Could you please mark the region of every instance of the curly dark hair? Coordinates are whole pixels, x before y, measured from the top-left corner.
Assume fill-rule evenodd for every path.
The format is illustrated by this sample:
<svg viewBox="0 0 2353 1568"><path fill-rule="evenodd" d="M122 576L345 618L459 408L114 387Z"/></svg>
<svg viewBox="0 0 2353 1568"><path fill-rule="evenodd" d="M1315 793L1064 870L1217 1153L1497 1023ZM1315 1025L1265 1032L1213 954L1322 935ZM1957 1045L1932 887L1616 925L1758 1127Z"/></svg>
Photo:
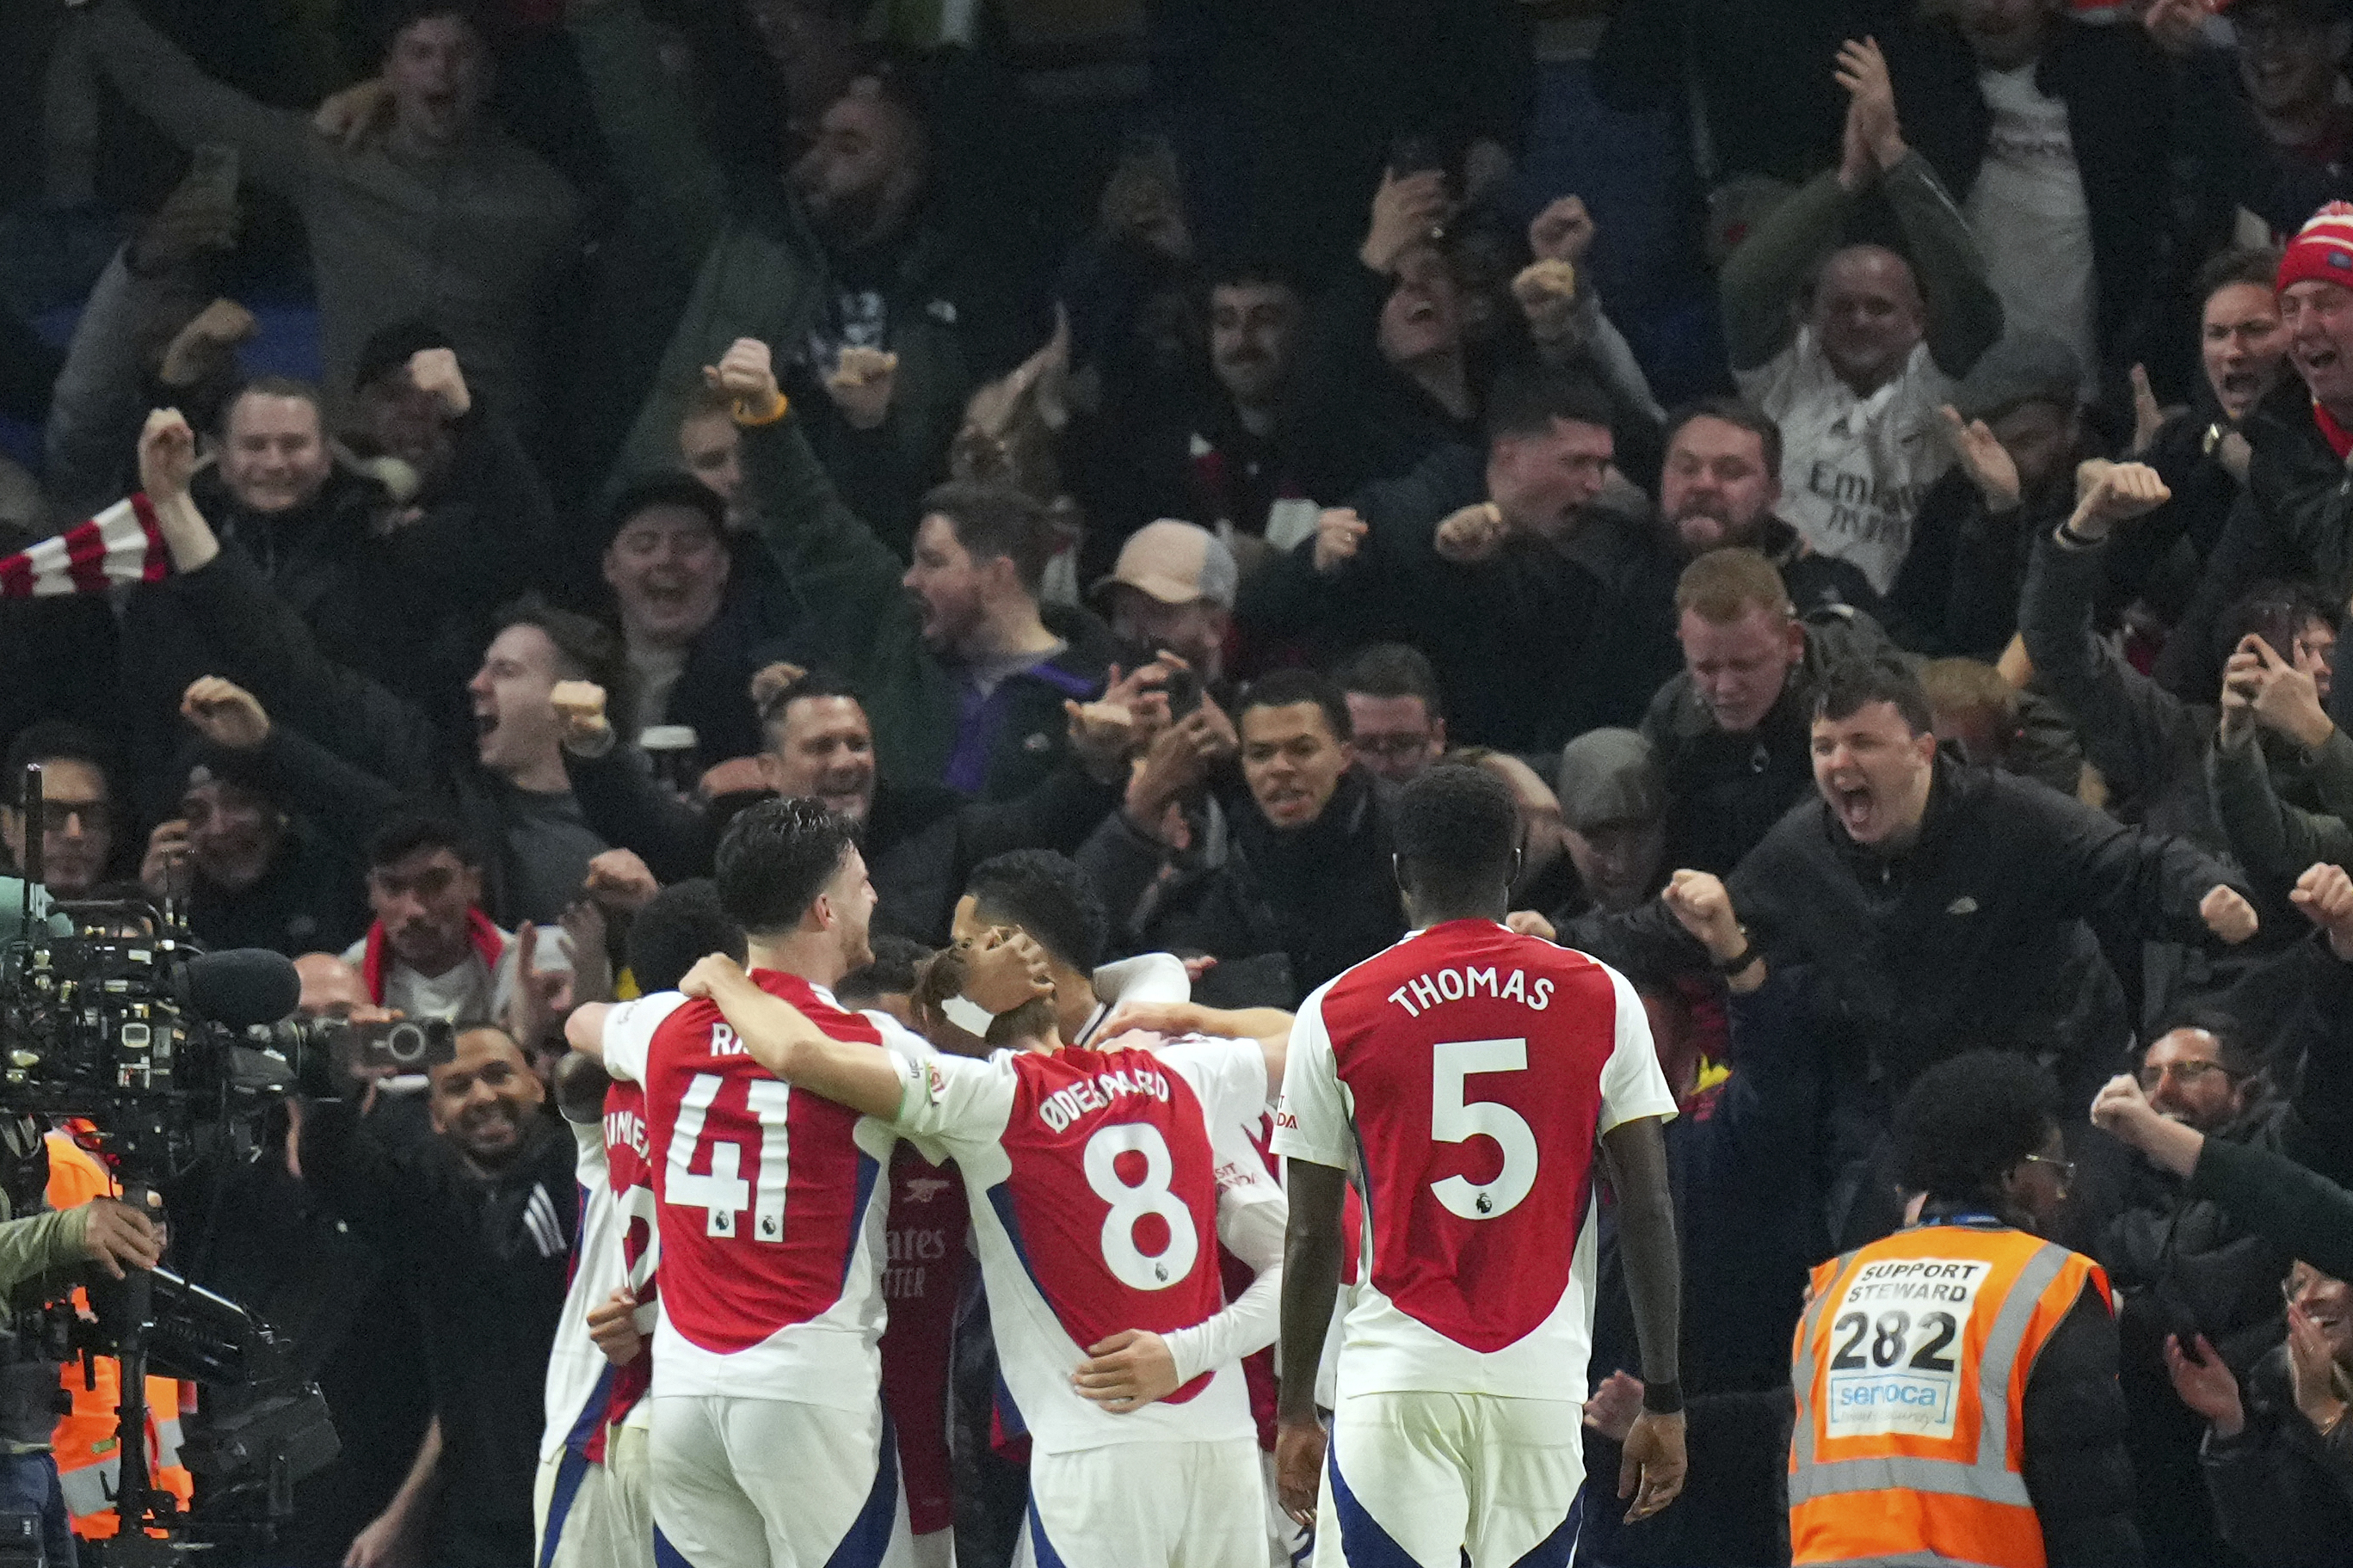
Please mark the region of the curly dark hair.
<svg viewBox="0 0 2353 1568"><path fill-rule="evenodd" d="M790 797L765 800L739 814L732 822L716 853L716 886L721 907L751 936L767 936L793 930L839 869L855 845L855 828L813 798Z"/></svg>
<svg viewBox="0 0 2353 1568"><path fill-rule="evenodd" d="M1466 913L1492 903L1512 882L1521 835L1517 804L1509 787L1493 774L1475 767L1446 763L1430 769L1405 786L1396 808L1393 829L1398 879L1416 904L1418 915Z"/></svg>
<svg viewBox="0 0 2353 1568"><path fill-rule="evenodd" d="M1054 851L1032 848L1012 851L984 861L971 872L966 889L976 900L976 912L987 924L1010 924L1027 933L1053 958L1082 973L1089 973L1101 963L1110 939L1110 919L1091 880L1073 860Z"/></svg>
<svg viewBox="0 0 2353 1568"><path fill-rule="evenodd" d="M2031 1058L2013 1052L1979 1049L1949 1058L1921 1074L1896 1109L1891 1136L1898 1182L1905 1190L1926 1192L1932 1199L1962 1200L1991 1198L2003 1173L2040 1149L2056 1124L2059 1092L2052 1074Z"/></svg>
<svg viewBox="0 0 2353 1568"><path fill-rule="evenodd" d="M742 963L747 952L744 931L722 906L715 885L708 879L694 879L662 889L633 919L627 941L627 962L641 994L675 990L694 964L711 952L723 952Z"/></svg>

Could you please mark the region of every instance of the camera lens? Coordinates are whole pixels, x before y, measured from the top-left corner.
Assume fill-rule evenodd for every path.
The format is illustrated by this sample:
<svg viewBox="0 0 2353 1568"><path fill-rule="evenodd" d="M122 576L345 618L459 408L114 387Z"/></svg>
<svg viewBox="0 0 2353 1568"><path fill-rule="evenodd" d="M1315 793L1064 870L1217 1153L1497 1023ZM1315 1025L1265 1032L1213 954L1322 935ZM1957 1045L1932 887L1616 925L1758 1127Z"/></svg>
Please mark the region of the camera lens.
<svg viewBox="0 0 2353 1568"><path fill-rule="evenodd" d="M424 1058L427 1044L426 1032L418 1024L403 1022L394 1026L385 1036L385 1053L396 1062L413 1065Z"/></svg>

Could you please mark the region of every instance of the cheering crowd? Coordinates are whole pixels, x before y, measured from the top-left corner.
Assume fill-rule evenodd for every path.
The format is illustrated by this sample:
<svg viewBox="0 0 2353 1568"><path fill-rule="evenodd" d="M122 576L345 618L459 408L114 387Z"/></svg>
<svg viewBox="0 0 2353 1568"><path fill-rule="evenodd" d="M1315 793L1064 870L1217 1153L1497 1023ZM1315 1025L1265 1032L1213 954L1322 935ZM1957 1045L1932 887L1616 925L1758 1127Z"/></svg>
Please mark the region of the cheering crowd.
<svg viewBox="0 0 2353 1568"><path fill-rule="evenodd" d="M2339 0L1394 0L1053 6L1025 0L76 0L5 24L39 90L5 112L27 159L0 224L0 840L59 900L152 900L211 948L269 947L296 961L309 1017L454 1021L456 1059L279 1107L234 1180L166 1196L172 1266L276 1324L324 1391L343 1445L252 1563L425 1568L658 1562L843 1563L796 1530L922 1566L1145 1562L1160 1443L1247 1432L1264 1458L1182 1485L1246 1502L1151 1563L1280 1564L1310 1549L1275 1458L1278 1407L1333 1410L1333 1360L1276 1376L1287 1167L1349 1144L1274 1104L1362 965L1456 898L1443 870L1490 788L1514 810L1509 931L1606 962L1640 1003L1660 1082L1612 1062L1596 1172L1628 1177L1615 1121L1663 1114L1662 1207L1599 1180L1577 1563L1787 1563L1825 1527L1793 1488L1810 1268L1936 1214L2001 1106L2025 1106L2033 1230L2097 1264L2105 1302L2025 1394L2026 1484L2049 1563L2353 1563L2353 689L2332 679L2353 574L2353 10ZM999 1100L1070 1125L1097 1092L950 1061L1002 1047L1166 1050L1119 1091L1207 1108L1208 1206L1162 1212L1097 1263L1128 1284L1208 1225L1224 1271L1160 1326L1067 1312L1015 1213L1054 1187ZM116 1434L47 1364L0 1384L0 1501L46 1517L52 1565L103 1524ZM830 1257L839 1304L794 1317L800 1273L743 1286L734 1245L880 1188L874 1236ZM767 1420L828 1354L764 1340L839 1313L880 1335L881 1411ZM701 1084L749 1084L743 1145L697 1142L712 1103L659 1106L664 1018L715 1026ZM772 1071L865 1114L829 1167L797 1119L790 1194L753 1169L788 1121ZM1193 1160L1175 1123L1068 1176L1124 1213ZM1630 1479L1657 1462L1645 1384L1674 1386L1691 1464L1672 1506ZM892 1484L824 1524L827 1466L880 1442ZM1656 1227L1680 1241L1680 1365L1658 1346ZM753 1412L681 1437L662 1423L667 1388ZM149 1447L200 1520L225 1506L175 1464L166 1415ZM793 1030L901 1050L885 1082ZM708 1494L622 1485L650 1463L722 1477ZM1460 998L1392 958L1406 1014ZM1103 1331L1046 1373L1055 1314Z"/></svg>

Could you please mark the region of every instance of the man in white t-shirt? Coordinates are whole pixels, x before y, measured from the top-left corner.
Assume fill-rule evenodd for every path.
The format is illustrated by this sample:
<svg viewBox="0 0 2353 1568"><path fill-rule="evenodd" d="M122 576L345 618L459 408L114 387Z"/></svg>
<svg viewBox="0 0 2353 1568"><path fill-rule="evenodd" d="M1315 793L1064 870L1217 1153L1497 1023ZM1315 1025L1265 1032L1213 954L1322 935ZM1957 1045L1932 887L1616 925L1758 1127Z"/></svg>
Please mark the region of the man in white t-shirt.
<svg viewBox="0 0 2353 1568"><path fill-rule="evenodd" d="M1607 1162L1644 1372L1644 1411L1625 1440L1620 1496L1634 1495L1630 1520L1655 1514L1680 1492L1685 1465L1677 1354L1679 1267L1661 1124L1675 1113L1640 1001L1624 977L1585 955L1510 931L1502 925L1519 858L1517 806L1507 786L1481 770L1440 765L1405 788L1395 821L1398 874L1417 931L1311 994L1295 1024L1271 1147L1286 1159L1292 1206L1283 1304L1278 1482L1286 1510L1316 1522L1315 1567L1566 1565L1576 1544L1598 1244L1596 1184ZM1366 1276L1345 1316L1329 1441L1314 1403L1316 1366L1340 1274L1344 1175L1362 1193Z"/></svg>
<svg viewBox="0 0 2353 1568"><path fill-rule="evenodd" d="M1782 513L1815 552L1852 562L1885 595L1908 552L1919 499L1952 462L1938 420L1954 384L2001 333L2002 313L1968 224L1927 163L1904 141L1884 58L1867 40L1842 49L1836 72L1852 95L1842 163L1786 200L1726 260L1721 294L1732 364L1744 396L1778 422L1783 436ZM1874 186L1884 195L1903 231L1910 260L1875 245L1833 249L1861 198Z"/></svg>
<svg viewBox="0 0 2353 1568"><path fill-rule="evenodd" d="M965 1178L1009 1413L1031 1438L1030 1503L1017 1563L1024 1568L1222 1568L1267 1561L1262 1483L1240 1358L1272 1341L1280 1268L1281 1194L1270 1184L1220 1187L1209 1129L1240 1120L1266 1098L1272 1047L1248 1040L1189 1039L1155 1051L1062 1047L1050 995L991 1019L967 1019L998 1050L985 1061L942 1054L921 1059L863 1048L820 1031L809 1016L715 956L687 979L686 990L715 1000L754 1059L783 1079L889 1121L907 1136L955 1158ZM917 1009L927 1013L960 984L968 949L943 953L918 984ZM1257 1279L1236 1302L1225 1305L1217 1253L1219 1240L1252 1264Z"/></svg>

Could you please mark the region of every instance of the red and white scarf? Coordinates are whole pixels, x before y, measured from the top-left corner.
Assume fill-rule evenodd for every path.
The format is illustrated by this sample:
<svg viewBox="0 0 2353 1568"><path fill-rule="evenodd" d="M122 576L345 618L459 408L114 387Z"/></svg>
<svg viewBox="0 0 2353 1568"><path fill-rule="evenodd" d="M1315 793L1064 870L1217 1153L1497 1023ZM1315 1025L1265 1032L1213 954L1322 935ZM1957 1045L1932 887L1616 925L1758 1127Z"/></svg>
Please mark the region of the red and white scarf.
<svg viewBox="0 0 2353 1568"><path fill-rule="evenodd" d="M170 561L151 504L143 493L135 493L90 520L0 562L0 599L104 593L117 584L160 582L170 574Z"/></svg>

